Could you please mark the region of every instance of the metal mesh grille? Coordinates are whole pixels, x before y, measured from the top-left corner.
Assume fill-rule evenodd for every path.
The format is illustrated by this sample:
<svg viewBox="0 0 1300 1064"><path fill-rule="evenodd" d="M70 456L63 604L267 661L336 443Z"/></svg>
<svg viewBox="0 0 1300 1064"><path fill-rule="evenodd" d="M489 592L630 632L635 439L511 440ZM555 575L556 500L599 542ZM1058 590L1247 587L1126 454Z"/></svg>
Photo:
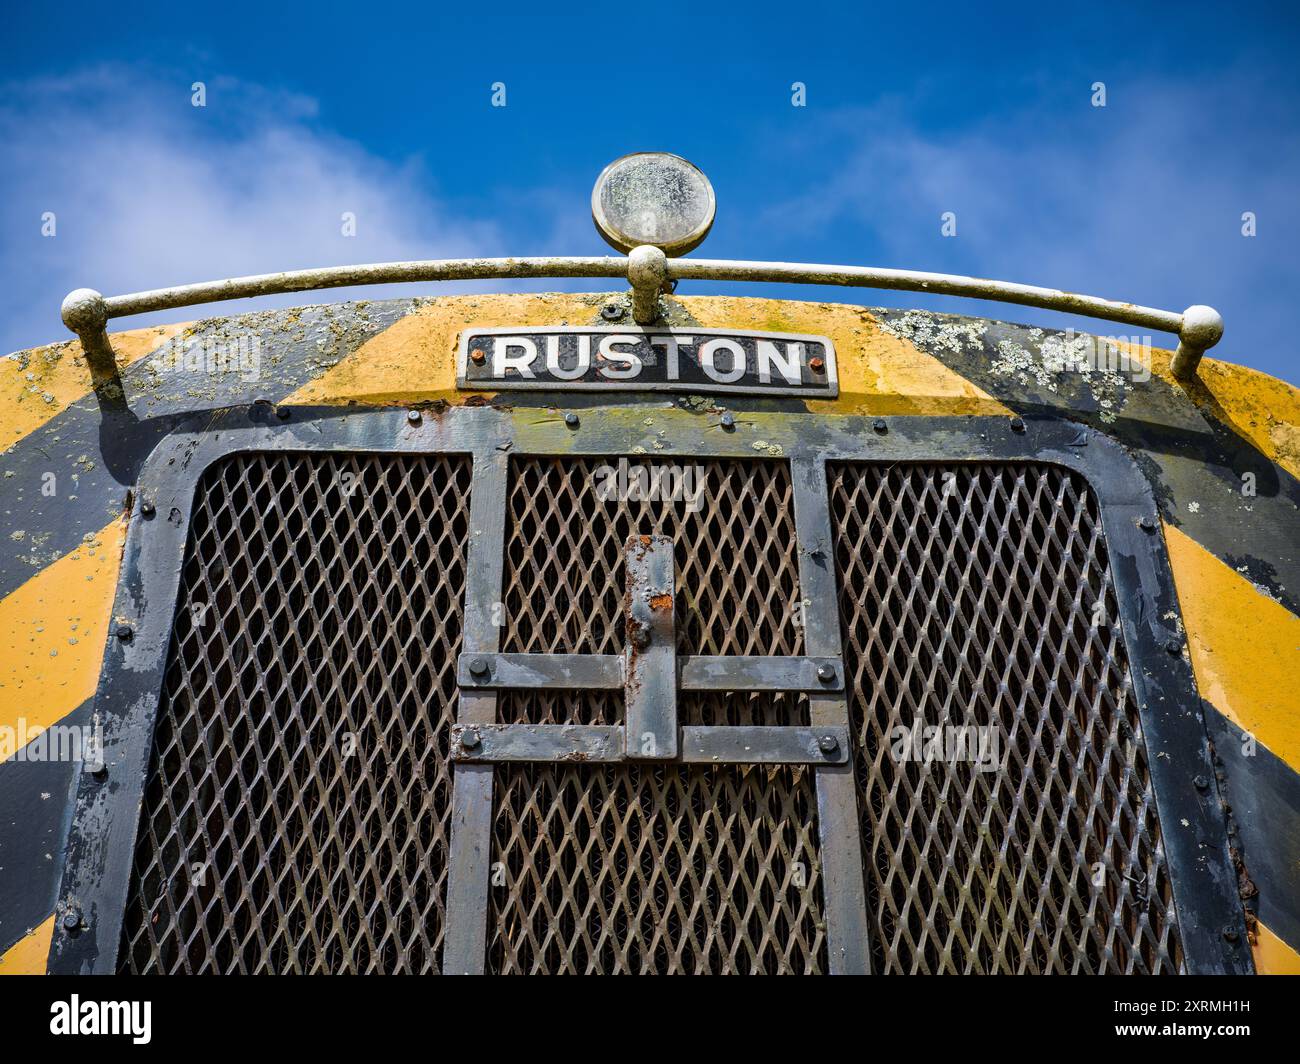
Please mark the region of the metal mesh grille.
<svg viewBox="0 0 1300 1064"><path fill-rule="evenodd" d="M674 538L678 655L802 655L802 634L798 622L798 577L790 475L785 463L757 461L711 461L684 467L649 459L520 459L513 465L508 504L503 652L618 654L626 648L622 606L625 589L624 545L630 536L657 534ZM679 715L683 724L807 725L807 698L790 694L730 693L682 696ZM602 692L551 693L511 692L500 697L498 715L502 723L620 724L622 697ZM691 488L676 494L664 471L691 469Z"/></svg>
<svg viewBox="0 0 1300 1064"><path fill-rule="evenodd" d="M514 766L498 774L489 929L489 970L498 973L812 973L826 970L825 943L814 789L810 771L785 767L729 767L548 766Z"/></svg>
<svg viewBox="0 0 1300 1064"><path fill-rule="evenodd" d="M1135 699L1132 693L1096 500L1080 477L1054 466L841 465L829 472L866 877L876 970L891 972L1137 972L1178 970L1179 953L1171 894ZM992 726L999 769L984 773L958 753L980 733L945 732L943 754L924 727Z"/></svg>
<svg viewBox="0 0 1300 1064"><path fill-rule="evenodd" d="M470 474L468 458L296 454L236 456L211 467L197 490L125 917L119 968L128 972L437 971L441 952L450 793L447 734L457 706L453 664L460 645Z"/></svg>
<svg viewBox="0 0 1300 1064"><path fill-rule="evenodd" d="M489 913L489 969L498 972L812 972L826 969L814 788L810 774L799 768L583 766L524 765L498 770L494 818L494 874ZM695 496L640 498L637 489L604 492L610 474L648 485L668 467L653 460L616 461L527 459L515 463L509 488L503 650L520 652L619 653L623 648L624 543L633 534L662 534L674 537L679 654L802 654L790 476L784 463L724 461L703 462ZM745 693L681 698L683 723L788 725L808 722L806 698ZM499 699L501 721L543 723L617 723L622 699L601 694L517 692Z"/></svg>

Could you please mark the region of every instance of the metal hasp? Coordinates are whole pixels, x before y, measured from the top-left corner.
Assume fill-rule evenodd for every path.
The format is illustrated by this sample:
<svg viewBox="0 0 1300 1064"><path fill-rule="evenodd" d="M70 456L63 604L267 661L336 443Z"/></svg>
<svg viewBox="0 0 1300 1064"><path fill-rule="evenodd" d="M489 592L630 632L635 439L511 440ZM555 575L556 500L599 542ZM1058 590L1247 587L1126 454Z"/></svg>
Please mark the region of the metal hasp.
<svg viewBox="0 0 1300 1064"><path fill-rule="evenodd" d="M676 656L674 542L663 535L632 536L624 546L628 580L623 607L628 643L624 655L545 654L464 652L458 660L458 681L465 692L510 689L624 690L625 720L624 725L542 725L460 722L452 729L451 754L454 761L475 763L537 761L565 762L678 761L686 763L801 763L836 765L847 762L849 738L846 724L838 719L810 727L692 726L678 729L677 691L794 691L844 695L844 669L839 656Z"/></svg>
<svg viewBox="0 0 1300 1064"><path fill-rule="evenodd" d="M625 756L634 759L671 759L677 756L677 687L674 612L674 569L672 540L660 535L630 538L625 546L627 569L627 588L624 609L628 637L625 688Z"/></svg>

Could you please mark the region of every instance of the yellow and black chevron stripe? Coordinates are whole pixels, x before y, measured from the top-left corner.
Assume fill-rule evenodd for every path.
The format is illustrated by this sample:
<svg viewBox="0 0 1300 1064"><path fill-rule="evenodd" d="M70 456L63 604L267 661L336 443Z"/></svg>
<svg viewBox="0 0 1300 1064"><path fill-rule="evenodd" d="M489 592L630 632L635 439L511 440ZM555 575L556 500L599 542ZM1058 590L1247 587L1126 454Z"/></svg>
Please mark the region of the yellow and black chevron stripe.
<svg viewBox="0 0 1300 1064"><path fill-rule="evenodd" d="M1114 437L1135 455L1156 491L1198 687L1223 769L1221 781L1242 861L1240 889L1255 915L1254 955L1259 972L1300 972L1300 696L1293 680L1300 653L1300 392L1272 377L1206 358L1198 380L1184 386L1169 375L1169 352L1153 350L1150 380L1139 381L1104 372L1053 374L1043 349L1060 335L1022 326L947 315L741 298L701 297L675 300L675 312L701 325L829 335L839 355L841 398L807 403L813 413L918 416L1047 412L1074 418ZM455 389L454 339L467 326L586 323L598 320L601 295L510 295L342 304L263 313L118 334L112 340L125 369L126 402L116 411L100 411L77 342L23 352L0 361L0 499L6 530L0 545L0 649L0 728L33 730L88 719L98 679L124 540L127 497L142 461L182 414L265 400L304 405L386 405L466 401ZM0 973L44 971L70 808L73 764L12 758L0 764ZM262 360L258 380L245 380L237 368L202 379L168 370L173 345L258 335Z"/></svg>

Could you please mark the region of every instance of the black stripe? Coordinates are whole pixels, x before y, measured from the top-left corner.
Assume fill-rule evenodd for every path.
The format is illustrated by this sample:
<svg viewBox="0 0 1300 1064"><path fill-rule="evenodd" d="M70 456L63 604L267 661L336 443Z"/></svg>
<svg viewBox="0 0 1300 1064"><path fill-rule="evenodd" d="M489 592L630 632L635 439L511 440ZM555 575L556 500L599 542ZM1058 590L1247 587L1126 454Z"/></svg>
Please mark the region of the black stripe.
<svg viewBox="0 0 1300 1064"><path fill-rule="evenodd" d="M1243 753L1242 730L1205 701L1207 726L1222 764L1222 793L1229 804L1237 835L1233 841L1239 849L1250 879L1258 889L1258 897L1251 904L1262 922L1294 949L1300 950L1300 776L1262 744L1255 744L1253 757Z"/></svg>

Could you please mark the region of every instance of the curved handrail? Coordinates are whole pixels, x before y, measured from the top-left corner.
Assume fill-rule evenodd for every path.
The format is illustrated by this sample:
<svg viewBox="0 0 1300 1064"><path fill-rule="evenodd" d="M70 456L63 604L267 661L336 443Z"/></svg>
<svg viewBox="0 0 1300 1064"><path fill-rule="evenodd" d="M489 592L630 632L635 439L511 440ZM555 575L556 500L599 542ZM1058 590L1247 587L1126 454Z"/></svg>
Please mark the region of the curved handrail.
<svg viewBox="0 0 1300 1064"><path fill-rule="evenodd" d="M76 289L63 301L62 321L79 336L96 381L116 376L116 362L105 331L108 319L226 300L359 285L460 280L583 277L626 277L632 286L634 320L645 326L658 317L658 295L667 283L680 280L708 280L810 284L926 292L1011 303L1078 314L1177 334L1180 341L1172 369L1177 377L1194 376L1202 354L1222 337L1222 319L1212 308L1196 305L1180 313L1036 286L964 276L882 268L774 262L668 258L658 248L636 247L628 256L485 258L414 261L319 268L224 279L109 297L90 289Z"/></svg>

